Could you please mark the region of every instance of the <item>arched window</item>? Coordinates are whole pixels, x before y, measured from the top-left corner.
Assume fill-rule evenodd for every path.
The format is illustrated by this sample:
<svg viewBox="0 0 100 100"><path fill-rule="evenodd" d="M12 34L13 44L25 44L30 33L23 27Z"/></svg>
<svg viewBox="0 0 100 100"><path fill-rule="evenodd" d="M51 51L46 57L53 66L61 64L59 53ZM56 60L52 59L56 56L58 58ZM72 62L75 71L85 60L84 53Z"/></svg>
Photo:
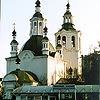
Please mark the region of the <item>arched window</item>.
<svg viewBox="0 0 100 100"><path fill-rule="evenodd" d="M61 37L60 34L57 38L57 44L60 44Z"/></svg>
<svg viewBox="0 0 100 100"><path fill-rule="evenodd" d="M75 36L72 36L71 43L72 41L72 47L75 47Z"/></svg>
<svg viewBox="0 0 100 100"><path fill-rule="evenodd" d="M62 40L63 46L66 46L66 37L64 36L63 35Z"/></svg>
<svg viewBox="0 0 100 100"><path fill-rule="evenodd" d="M39 22L39 33L42 34L42 22Z"/></svg>
<svg viewBox="0 0 100 100"><path fill-rule="evenodd" d="M37 24L38 23L34 22L34 32L36 32L36 28Z"/></svg>
<svg viewBox="0 0 100 100"><path fill-rule="evenodd" d="M40 21L39 26L42 26L42 22L41 23Z"/></svg>
<svg viewBox="0 0 100 100"><path fill-rule="evenodd" d="M36 26L36 22L34 22L34 26Z"/></svg>

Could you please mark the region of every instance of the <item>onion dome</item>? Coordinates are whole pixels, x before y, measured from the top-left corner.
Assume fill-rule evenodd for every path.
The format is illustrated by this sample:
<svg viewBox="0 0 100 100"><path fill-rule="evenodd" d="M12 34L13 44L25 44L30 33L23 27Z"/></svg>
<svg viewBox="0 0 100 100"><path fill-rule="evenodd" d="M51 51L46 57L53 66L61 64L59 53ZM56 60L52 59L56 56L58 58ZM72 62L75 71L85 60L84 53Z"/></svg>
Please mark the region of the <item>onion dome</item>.
<svg viewBox="0 0 100 100"><path fill-rule="evenodd" d="M57 44L56 49L61 49L62 47L62 45L61 44Z"/></svg>
<svg viewBox="0 0 100 100"><path fill-rule="evenodd" d="M48 41L49 40L47 36L48 28L45 26L43 30L44 30L43 42L44 41Z"/></svg>
<svg viewBox="0 0 100 100"><path fill-rule="evenodd" d="M39 18L43 18L42 14L39 12L41 12L40 9L40 4L41 4L39 0L37 0L35 4L36 4L35 8L36 7L35 13L36 12L33 16L32 19L35 17Z"/></svg>
<svg viewBox="0 0 100 100"><path fill-rule="evenodd" d="M40 12L36 12L33 16L32 18L36 17L39 18L43 18L42 14ZM31 20L31 19L30 18L30 20Z"/></svg>
<svg viewBox="0 0 100 100"><path fill-rule="evenodd" d="M48 28L45 26L44 30L43 28L45 34L46 33L48 32Z"/></svg>
<svg viewBox="0 0 100 100"><path fill-rule="evenodd" d="M12 33L12 36L16 36L16 33L15 28Z"/></svg>
<svg viewBox="0 0 100 100"><path fill-rule="evenodd" d="M49 40L48 37L43 37L43 40L41 41L48 41Z"/></svg>
<svg viewBox="0 0 100 100"><path fill-rule="evenodd" d="M16 40L12 40L10 44L11 45L16 44L14 45L18 45L18 42Z"/></svg>
<svg viewBox="0 0 100 100"><path fill-rule="evenodd" d="M16 33L15 28L12 33L13 39L10 44L11 45L16 44L14 45L18 45L18 42L16 40Z"/></svg>
<svg viewBox="0 0 100 100"><path fill-rule="evenodd" d="M16 34L15 27L12 33L13 39L10 44L11 46L11 52L10 53L12 57L16 56L18 46L18 42L16 40Z"/></svg>

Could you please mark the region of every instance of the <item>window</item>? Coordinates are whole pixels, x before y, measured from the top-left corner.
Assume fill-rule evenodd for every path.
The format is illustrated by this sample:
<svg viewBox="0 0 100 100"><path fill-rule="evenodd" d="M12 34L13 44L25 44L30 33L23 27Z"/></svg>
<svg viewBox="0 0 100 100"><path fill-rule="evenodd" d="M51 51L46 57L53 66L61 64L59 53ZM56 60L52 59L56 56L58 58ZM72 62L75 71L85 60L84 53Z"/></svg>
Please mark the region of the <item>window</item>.
<svg viewBox="0 0 100 100"><path fill-rule="evenodd" d="M39 22L39 33L42 34L42 22Z"/></svg>
<svg viewBox="0 0 100 100"><path fill-rule="evenodd" d="M60 34L57 38L57 44L60 44L61 37Z"/></svg>
<svg viewBox="0 0 100 100"><path fill-rule="evenodd" d="M64 36L63 35L62 40L63 46L66 46L66 37Z"/></svg>
<svg viewBox="0 0 100 100"><path fill-rule="evenodd" d="M48 44L46 42L46 48L48 48Z"/></svg>
<svg viewBox="0 0 100 100"><path fill-rule="evenodd" d="M72 41L72 47L75 47L75 36L72 36L71 43Z"/></svg>
<svg viewBox="0 0 100 100"><path fill-rule="evenodd" d="M39 26L42 26L42 22L41 23L40 21Z"/></svg>
<svg viewBox="0 0 100 100"><path fill-rule="evenodd" d="M11 48L11 51L13 51L13 45Z"/></svg>
<svg viewBox="0 0 100 100"><path fill-rule="evenodd" d="M36 22L34 22L34 26L36 26Z"/></svg>
<svg viewBox="0 0 100 100"><path fill-rule="evenodd" d="M36 32L36 24L38 23L34 22L34 32Z"/></svg>

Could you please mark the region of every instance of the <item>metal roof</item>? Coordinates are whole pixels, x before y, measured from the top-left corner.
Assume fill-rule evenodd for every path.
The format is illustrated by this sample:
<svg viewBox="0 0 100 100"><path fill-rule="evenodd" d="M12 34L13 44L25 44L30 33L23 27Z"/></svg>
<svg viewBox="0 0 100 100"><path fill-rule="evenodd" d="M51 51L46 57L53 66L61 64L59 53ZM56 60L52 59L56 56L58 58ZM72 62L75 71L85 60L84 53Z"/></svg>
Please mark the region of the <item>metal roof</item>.
<svg viewBox="0 0 100 100"><path fill-rule="evenodd" d="M69 85L65 85L61 86L63 85L59 86L61 85L57 86L52 86L54 85L48 86L24 86L17 88L13 91L13 94L40 94L38 93L42 94L45 93L43 94L54 93L60 93L58 92L63 93L68 93L66 92L71 93L75 92L78 93L90 93L94 92L92 93L96 92L100 92L100 86L98 85L73 85L67 84Z"/></svg>

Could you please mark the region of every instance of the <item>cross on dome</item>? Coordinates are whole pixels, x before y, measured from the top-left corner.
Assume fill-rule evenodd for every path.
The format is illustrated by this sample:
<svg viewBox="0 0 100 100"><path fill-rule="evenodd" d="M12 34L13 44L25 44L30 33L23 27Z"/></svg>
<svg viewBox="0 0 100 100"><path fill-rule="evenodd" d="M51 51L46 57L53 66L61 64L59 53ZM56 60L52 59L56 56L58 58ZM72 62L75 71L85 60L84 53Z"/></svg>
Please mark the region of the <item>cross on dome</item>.
<svg viewBox="0 0 100 100"><path fill-rule="evenodd" d="M40 7L40 2L41 1L37 0L35 4L36 4L36 7Z"/></svg>
<svg viewBox="0 0 100 100"><path fill-rule="evenodd" d="M16 36L15 25L17 24L13 23L12 26L13 24L13 29L12 36Z"/></svg>
<svg viewBox="0 0 100 100"><path fill-rule="evenodd" d="M13 29L15 29L15 24L16 26L15 22L11 25L13 25Z"/></svg>
<svg viewBox="0 0 100 100"><path fill-rule="evenodd" d="M68 1L68 2L66 6L67 6L67 9L71 9L70 8L69 0Z"/></svg>

